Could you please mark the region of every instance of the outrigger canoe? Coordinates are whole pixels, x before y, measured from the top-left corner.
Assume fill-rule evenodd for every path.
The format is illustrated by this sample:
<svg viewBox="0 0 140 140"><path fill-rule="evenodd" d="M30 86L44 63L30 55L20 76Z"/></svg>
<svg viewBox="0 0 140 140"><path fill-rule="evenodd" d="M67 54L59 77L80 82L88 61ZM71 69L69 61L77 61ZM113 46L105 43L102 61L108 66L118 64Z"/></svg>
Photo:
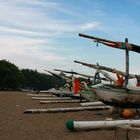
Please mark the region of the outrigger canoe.
<svg viewBox="0 0 140 140"><path fill-rule="evenodd" d="M127 88L129 84L128 85L128 80L130 75L129 74L129 51L134 51L138 53L140 53L140 46L128 43L128 41L126 38L125 42L117 42L104 39L99 38L92 36L81 34L79 34L79 36L88 38L89 39L93 39L95 42L100 43L106 45L110 47L122 49L126 51L126 69L125 76L123 72L123 74L125 79L124 85L120 86L108 84L102 84L102 83L92 86L93 92L95 95L96 93L97 98L104 103L110 105L118 107L127 108L140 108L140 88L135 88L135 87L131 89L132 88ZM136 78L136 75L134 75L130 78Z"/></svg>

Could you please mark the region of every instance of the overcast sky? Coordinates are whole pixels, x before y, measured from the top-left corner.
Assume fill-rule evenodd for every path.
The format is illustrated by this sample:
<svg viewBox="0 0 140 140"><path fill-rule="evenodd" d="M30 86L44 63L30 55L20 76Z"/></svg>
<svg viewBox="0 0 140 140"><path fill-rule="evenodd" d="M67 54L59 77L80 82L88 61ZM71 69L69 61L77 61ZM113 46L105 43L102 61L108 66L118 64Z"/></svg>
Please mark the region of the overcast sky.
<svg viewBox="0 0 140 140"><path fill-rule="evenodd" d="M125 71L125 52L121 50L110 48L100 45L97 47L95 43L91 40L79 37L78 34L82 33L95 36L104 38L116 41L123 41L127 37L130 43L132 43L140 45L140 0L0 0L0 59L5 59L15 64L20 68L36 69L41 72L44 72L44 68L52 71L55 68L67 70L72 70L79 72L87 73L92 70L72 62L75 60L96 64L97 62L102 65L119 69ZM140 74L140 55L134 52L130 52L130 72Z"/></svg>

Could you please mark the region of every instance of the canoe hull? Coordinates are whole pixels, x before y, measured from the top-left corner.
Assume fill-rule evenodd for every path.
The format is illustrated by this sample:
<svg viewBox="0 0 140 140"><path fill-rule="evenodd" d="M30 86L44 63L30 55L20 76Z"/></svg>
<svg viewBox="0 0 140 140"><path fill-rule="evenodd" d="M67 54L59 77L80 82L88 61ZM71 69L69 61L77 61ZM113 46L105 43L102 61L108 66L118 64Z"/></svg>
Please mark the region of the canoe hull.
<svg viewBox="0 0 140 140"><path fill-rule="evenodd" d="M140 108L140 91L131 90L127 90L123 88L109 85L103 85L105 86L94 87L93 90L96 95L97 96L99 100L108 105L124 108Z"/></svg>

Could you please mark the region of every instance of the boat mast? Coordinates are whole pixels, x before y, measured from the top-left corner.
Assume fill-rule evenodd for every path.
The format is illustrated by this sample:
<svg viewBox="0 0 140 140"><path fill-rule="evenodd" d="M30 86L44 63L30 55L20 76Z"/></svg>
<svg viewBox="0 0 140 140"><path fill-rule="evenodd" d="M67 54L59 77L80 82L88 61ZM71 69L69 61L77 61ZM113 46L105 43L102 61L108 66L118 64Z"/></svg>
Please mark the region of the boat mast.
<svg viewBox="0 0 140 140"><path fill-rule="evenodd" d="M125 83L125 87L126 87L128 83L129 71L129 50L127 49L128 39L129 38L125 38L125 42L126 48L125 55L126 59L125 57L126 61L125 64L126 62L126 70Z"/></svg>

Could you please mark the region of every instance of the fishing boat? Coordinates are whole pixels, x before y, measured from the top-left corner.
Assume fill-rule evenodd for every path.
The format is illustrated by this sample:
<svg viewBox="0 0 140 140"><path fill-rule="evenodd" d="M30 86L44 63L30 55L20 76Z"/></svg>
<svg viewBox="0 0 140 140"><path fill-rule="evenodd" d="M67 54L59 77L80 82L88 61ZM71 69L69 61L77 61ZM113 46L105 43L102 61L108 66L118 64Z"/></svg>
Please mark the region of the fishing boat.
<svg viewBox="0 0 140 140"><path fill-rule="evenodd" d="M96 82L97 81L96 76L97 73L98 75L101 71L98 70L104 70L116 73L116 72L124 76L124 83L122 86L115 84L111 85L113 84L94 83L97 85L92 86L93 92L97 96L99 100L106 104L118 107L125 108L140 108L140 87L130 87L129 89L129 82L128 84L129 78L137 78L138 82L140 76L138 75L129 74L129 51L133 51L139 53L140 53L140 46L133 44L128 43L128 39L125 40L125 42L117 42L91 36L83 34L79 34L79 36L94 40L96 42L110 47L117 48L125 50L126 60L126 70L125 72L117 71L113 69L105 69L105 67L102 67L98 65L97 64L95 69L98 69L96 75L95 73L95 77L94 81ZM112 78L106 74L105 74L111 81L112 79ZM86 65L89 66L94 66L92 65Z"/></svg>
<svg viewBox="0 0 140 140"><path fill-rule="evenodd" d="M74 99L78 99L82 100L80 99L85 99L85 98L81 96L82 95L78 93L79 89L79 85L77 86L78 85L74 86L73 90L74 88L73 92L71 89L71 85L68 83L72 83L74 80L77 81L72 77L74 76L69 76L65 75L63 71L61 69L61 73L59 74L52 72L51 72L47 70L44 70L47 72L60 79L62 79L66 80L66 84L61 88L57 90L55 89L48 91L49 93L53 93L51 94L61 97L59 96L64 97L70 97Z"/></svg>
<svg viewBox="0 0 140 140"><path fill-rule="evenodd" d="M96 95L100 101L101 101L106 104L118 107L127 108L140 108L140 91L123 88L121 87L108 84L102 84L100 85L101 84L93 86L93 90Z"/></svg>
<svg viewBox="0 0 140 140"><path fill-rule="evenodd" d="M71 92L64 90L51 90L53 91L48 91L48 92L53 94L54 95L58 96L59 97L70 97L74 99L86 99L79 94L75 94L72 92Z"/></svg>
<svg viewBox="0 0 140 140"><path fill-rule="evenodd" d="M87 79L85 81L81 81L80 84L80 88L79 93L81 96L82 97L87 101L91 102L96 101L98 100L95 94L94 95L91 87L93 85L92 81L93 83L94 76L92 75L83 74L78 72L72 71L66 71L58 69L54 69L54 70L62 72L67 73L74 75L82 76L83 77ZM100 80L108 81L108 79L103 77L99 77L102 79Z"/></svg>

